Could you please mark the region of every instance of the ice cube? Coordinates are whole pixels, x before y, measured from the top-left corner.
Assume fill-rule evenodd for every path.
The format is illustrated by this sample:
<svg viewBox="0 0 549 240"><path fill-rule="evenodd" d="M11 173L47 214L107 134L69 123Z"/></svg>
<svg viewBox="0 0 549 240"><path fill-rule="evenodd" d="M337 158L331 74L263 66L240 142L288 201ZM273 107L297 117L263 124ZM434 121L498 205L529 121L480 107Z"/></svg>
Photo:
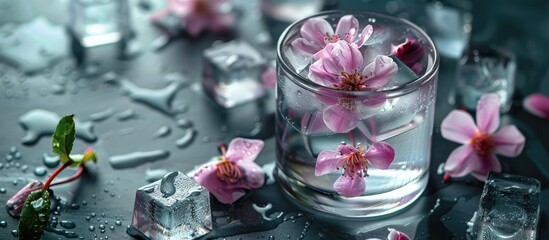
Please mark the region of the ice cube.
<svg viewBox="0 0 549 240"><path fill-rule="evenodd" d="M0 3L0 26L1 26L7 23L21 23L29 21L34 17L33 10L30 5L28 0L2 0Z"/></svg>
<svg viewBox="0 0 549 240"><path fill-rule="evenodd" d="M477 217L473 226L473 230L472 234L475 239L536 239L537 227L539 220L539 210L540 182L536 179L507 174L490 173L482 194Z"/></svg>
<svg viewBox="0 0 549 240"><path fill-rule="evenodd" d="M495 93L499 96L501 103L501 111L508 111L511 104L511 98L513 94L516 68L516 62L515 57L512 53L502 49L498 49L482 46L473 46L461 60L457 69L456 90L456 94L455 99L458 105L462 105L471 110L476 109L477 102L484 93Z"/></svg>
<svg viewBox="0 0 549 240"><path fill-rule="evenodd" d="M151 239L169 240L182 239L193 239L201 236L209 232L212 228L209 192L196 183L195 181L178 171L167 174L160 180L137 189L131 228L138 231L141 235Z"/></svg>
<svg viewBox="0 0 549 240"><path fill-rule="evenodd" d="M128 5L127 0L116 1L112 0L75 0L70 2L70 24L69 28L73 39L72 50L80 66L84 66L85 73L89 75L97 75L111 70L115 65L115 61L119 56L123 56L124 51L125 42L129 40L130 33Z"/></svg>
<svg viewBox="0 0 549 240"><path fill-rule="evenodd" d="M268 66L268 61L253 47L245 42L236 40L231 42L218 44L204 51L205 63L203 84L206 91L218 104L226 108L230 108L262 97L266 94L261 82L261 76Z"/></svg>
<svg viewBox="0 0 549 240"><path fill-rule="evenodd" d="M427 24L427 31L434 41L441 56L457 59L461 57L466 46L468 44L471 33L472 20L472 16L468 11L469 6L465 6L466 4L462 2L462 6L458 5L444 4L438 1L431 4L427 4L426 8Z"/></svg>
<svg viewBox="0 0 549 240"><path fill-rule="evenodd" d="M388 87L396 87L401 86L410 82L418 78L418 75L397 57L393 55L390 56L397 65L398 69L397 73L392 77L391 82L389 82Z"/></svg>

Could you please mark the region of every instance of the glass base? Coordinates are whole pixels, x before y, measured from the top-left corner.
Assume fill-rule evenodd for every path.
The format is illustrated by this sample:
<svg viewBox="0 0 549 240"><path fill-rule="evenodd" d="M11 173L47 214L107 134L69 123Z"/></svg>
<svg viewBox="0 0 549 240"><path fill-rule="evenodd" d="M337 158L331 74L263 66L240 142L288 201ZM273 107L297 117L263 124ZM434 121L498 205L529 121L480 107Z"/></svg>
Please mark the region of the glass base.
<svg viewBox="0 0 549 240"><path fill-rule="evenodd" d="M319 211L323 213L349 218L368 218L384 216L398 211L403 209L411 204L421 196L427 185L429 176L427 170L422 177L402 187L389 192L373 195L348 198L331 193L314 189L297 180L290 178L277 166L275 173L277 181L286 194L295 201L305 208Z"/></svg>

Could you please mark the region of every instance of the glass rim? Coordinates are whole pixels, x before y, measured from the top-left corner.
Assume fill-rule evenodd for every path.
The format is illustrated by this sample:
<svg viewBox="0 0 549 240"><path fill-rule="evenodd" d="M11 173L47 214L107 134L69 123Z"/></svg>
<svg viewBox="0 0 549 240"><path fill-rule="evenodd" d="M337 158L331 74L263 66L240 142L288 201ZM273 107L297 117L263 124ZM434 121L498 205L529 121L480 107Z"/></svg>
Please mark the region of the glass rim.
<svg viewBox="0 0 549 240"><path fill-rule="evenodd" d="M397 97L414 91L434 78L440 65L440 58L437 47L431 38L426 34L427 33L415 24L405 19L395 17L372 11L356 10L331 10L327 11L323 11L296 21L291 24L286 28L278 39L277 48L277 66L282 67L285 71L291 75L290 80L296 84L312 92L323 95L329 92L334 95L360 97L366 97L375 94L383 93L388 97ZM288 63L287 59L283 58L283 44L288 37L291 29L298 25L302 24L307 20L311 18L326 16L332 15L333 14L351 15L362 14L366 14L376 18L378 17L393 20L391 21L401 22L418 32L427 42L433 48L434 56L433 65L421 76L407 83L394 88L383 90L349 91L345 91L324 86L316 83L296 73Z"/></svg>

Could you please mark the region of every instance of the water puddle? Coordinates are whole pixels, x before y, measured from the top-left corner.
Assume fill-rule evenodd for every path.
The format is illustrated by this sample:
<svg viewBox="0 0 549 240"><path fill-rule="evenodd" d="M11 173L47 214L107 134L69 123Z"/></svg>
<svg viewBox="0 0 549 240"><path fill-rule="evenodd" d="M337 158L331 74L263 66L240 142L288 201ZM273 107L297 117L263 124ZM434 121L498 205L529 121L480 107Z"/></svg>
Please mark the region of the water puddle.
<svg viewBox="0 0 549 240"><path fill-rule="evenodd" d="M125 79L120 82L121 86L121 90L129 97L133 100L147 105L153 108L166 114L171 115L175 112L172 110L171 103L180 87L180 82L171 82L167 87L160 89L151 89L138 87L138 86L128 80Z"/></svg>
<svg viewBox="0 0 549 240"><path fill-rule="evenodd" d="M23 115L19 118L19 122L22 127L26 130L25 136L21 139L22 143L26 145L30 145L34 144L43 136L50 135L54 132L58 122L61 117L56 113L45 110L40 109L36 109L28 112ZM88 142L92 142L97 140L97 137L93 131L94 124L90 122L82 122L75 118L76 137Z"/></svg>
<svg viewBox="0 0 549 240"><path fill-rule="evenodd" d="M111 156L109 160L110 165L115 169L119 169L132 168L146 163L155 161L165 159L170 155L168 151L164 150L152 150L154 151L140 152L135 152L127 154Z"/></svg>

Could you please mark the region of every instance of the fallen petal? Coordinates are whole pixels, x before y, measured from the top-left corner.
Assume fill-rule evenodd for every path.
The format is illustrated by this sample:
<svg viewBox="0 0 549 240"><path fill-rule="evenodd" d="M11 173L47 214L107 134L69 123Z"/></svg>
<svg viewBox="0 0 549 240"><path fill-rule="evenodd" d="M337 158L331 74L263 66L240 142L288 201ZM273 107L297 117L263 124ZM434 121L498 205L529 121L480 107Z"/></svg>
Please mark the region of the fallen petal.
<svg viewBox="0 0 549 240"><path fill-rule="evenodd" d="M405 234L392 228L388 228L389 232L389 233L387 237L388 240L410 240L410 237L409 237Z"/></svg>
<svg viewBox="0 0 549 240"><path fill-rule="evenodd" d="M523 102L523 107L530 113L543 118L548 119L549 119L549 97L541 94L532 94L525 98Z"/></svg>
<svg viewBox="0 0 549 240"><path fill-rule="evenodd" d="M363 178L361 177L356 176L352 177L345 175L341 175L336 181L333 185L333 186L337 193L343 196L348 197L355 197L361 195L365 190L365 182Z"/></svg>
<svg viewBox="0 0 549 240"><path fill-rule="evenodd" d="M227 152L225 156L228 160L233 162L246 161L251 162L255 160L255 159L262 149L265 143L261 140L257 140L241 138L234 138L229 144Z"/></svg>
<svg viewBox="0 0 549 240"><path fill-rule="evenodd" d="M265 181L265 174L262 167L261 167L255 163L250 161L241 161L236 165L244 172L244 176L243 183L241 183L242 188L251 189L262 187Z"/></svg>
<svg viewBox="0 0 549 240"><path fill-rule="evenodd" d="M499 107L500 109L500 102L499 98L496 94L490 93L488 94L484 94L477 103L476 118L479 130L483 132L489 133L493 133L499 126L500 122Z"/></svg>
<svg viewBox="0 0 549 240"><path fill-rule="evenodd" d="M448 140L463 144L467 143L471 140L478 130L471 115L464 111L460 110L453 110L444 118L441 124L441 133L444 138Z"/></svg>
<svg viewBox="0 0 549 240"><path fill-rule="evenodd" d="M486 156L482 159L483 163L483 168L472 172L472 175L477 179L481 181L486 181L486 180L488 176L489 172L501 172L501 165L499 161L495 155L491 153L491 155Z"/></svg>
<svg viewBox="0 0 549 240"><path fill-rule="evenodd" d="M519 155L522 151L524 147L525 143L525 138L519 130L513 125L506 125L500 129L495 133L491 136L491 140L494 144L496 153L509 157L515 157Z"/></svg>

